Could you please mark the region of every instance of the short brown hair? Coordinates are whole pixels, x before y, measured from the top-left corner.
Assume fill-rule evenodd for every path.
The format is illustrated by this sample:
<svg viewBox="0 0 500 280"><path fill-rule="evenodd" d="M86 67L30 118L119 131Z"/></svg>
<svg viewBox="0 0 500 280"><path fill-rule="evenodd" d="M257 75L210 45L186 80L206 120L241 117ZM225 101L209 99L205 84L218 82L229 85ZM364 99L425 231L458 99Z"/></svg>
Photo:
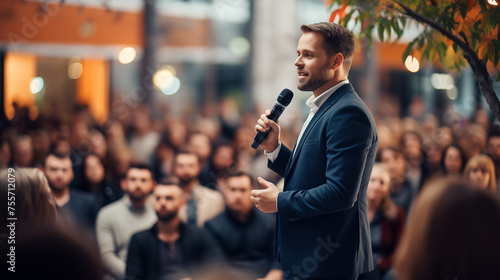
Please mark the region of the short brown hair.
<svg viewBox="0 0 500 280"><path fill-rule="evenodd" d="M329 22L321 22L312 24L305 25L301 25L300 29L303 33L310 32L316 32L321 34L324 38L324 48L328 56L331 57L337 53L341 53L344 58L343 66L347 72L350 68L352 63L352 59L354 52L354 38L352 34L349 30L342 26L338 24Z"/></svg>

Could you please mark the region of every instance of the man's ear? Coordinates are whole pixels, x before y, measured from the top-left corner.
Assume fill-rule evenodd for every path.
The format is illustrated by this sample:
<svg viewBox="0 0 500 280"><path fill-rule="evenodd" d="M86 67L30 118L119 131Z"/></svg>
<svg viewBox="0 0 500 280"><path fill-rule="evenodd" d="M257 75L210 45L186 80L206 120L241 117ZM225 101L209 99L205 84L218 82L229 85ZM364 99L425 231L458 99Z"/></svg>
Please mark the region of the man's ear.
<svg viewBox="0 0 500 280"><path fill-rule="evenodd" d="M338 68L342 66L344 59L342 53L338 53L334 55L333 55L331 59L331 67L333 70L337 70Z"/></svg>

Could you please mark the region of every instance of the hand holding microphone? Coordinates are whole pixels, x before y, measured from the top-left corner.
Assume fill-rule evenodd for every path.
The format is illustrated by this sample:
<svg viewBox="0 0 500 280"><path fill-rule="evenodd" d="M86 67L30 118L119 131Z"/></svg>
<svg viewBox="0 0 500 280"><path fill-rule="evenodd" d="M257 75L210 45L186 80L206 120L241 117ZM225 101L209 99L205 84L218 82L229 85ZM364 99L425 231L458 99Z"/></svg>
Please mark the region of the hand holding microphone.
<svg viewBox="0 0 500 280"><path fill-rule="evenodd" d="M271 152L279 146L280 142L280 128L277 122L278 119L284 110L290 103L293 97L293 93L288 89L284 89L279 95L276 103L271 111L267 110L265 114L262 114L255 127L257 133L254 138L252 146L255 150L259 145L268 152Z"/></svg>

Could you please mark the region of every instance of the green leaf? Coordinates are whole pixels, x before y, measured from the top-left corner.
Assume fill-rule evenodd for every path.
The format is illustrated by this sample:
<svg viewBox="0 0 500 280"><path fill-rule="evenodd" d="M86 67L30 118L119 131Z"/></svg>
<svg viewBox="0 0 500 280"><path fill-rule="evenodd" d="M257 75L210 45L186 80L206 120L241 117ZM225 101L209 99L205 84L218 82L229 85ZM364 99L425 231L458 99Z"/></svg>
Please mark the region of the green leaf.
<svg viewBox="0 0 500 280"><path fill-rule="evenodd" d="M446 54L446 46L442 41L441 44L436 48L438 53L440 63L441 62L444 66L444 61Z"/></svg>
<svg viewBox="0 0 500 280"><path fill-rule="evenodd" d="M495 66L497 66L500 58L499 52L498 51L494 51L494 55L493 64Z"/></svg>
<svg viewBox="0 0 500 280"><path fill-rule="evenodd" d="M421 58L421 64L423 64L427 59L428 61L428 59L430 52L431 47L428 44L427 46L423 52L422 51Z"/></svg>
<svg viewBox="0 0 500 280"><path fill-rule="evenodd" d="M460 72L459 73L460 75L461 67L461 66L459 62L457 60L455 63L455 69Z"/></svg>
<svg viewBox="0 0 500 280"><path fill-rule="evenodd" d="M381 42L385 41L384 40L384 27L382 22L379 22L378 27L378 35Z"/></svg>
<svg viewBox="0 0 500 280"><path fill-rule="evenodd" d="M398 22L397 18L393 18L392 20L391 18L391 24L396 34L398 39L401 37L402 32Z"/></svg>
<svg viewBox="0 0 500 280"><path fill-rule="evenodd" d="M415 40L408 44L408 45L403 55L403 66L404 64L406 59L410 54L411 52L412 54L413 46L414 45L416 41Z"/></svg>
<svg viewBox="0 0 500 280"><path fill-rule="evenodd" d="M391 36L391 32L392 28L390 24L390 21L389 24L386 28L387 34L387 40L390 41Z"/></svg>
<svg viewBox="0 0 500 280"><path fill-rule="evenodd" d="M424 45L425 41L425 37L423 36L421 36L418 43L418 49L421 49Z"/></svg>
<svg viewBox="0 0 500 280"><path fill-rule="evenodd" d="M478 1L482 11L483 11L487 9L486 6L486 1Z"/></svg>
<svg viewBox="0 0 500 280"><path fill-rule="evenodd" d="M500 82L500 71L498 71L495 81L498 82Z"/></svg>
<svg viewBox="0 0 500 280"><path fill-rule="evenodd" d="M467 1L462 1L460 7L460 13L463 19L465 19L467 11Z"/></svg>
<svg viewBox="0 0 500 280"><path fill-rule="evenodd" d="M402 26L402 30L404 30L406 26L406 18L401 18L403 17L399 18L401 22ZM500 30L499 33L500 35ZM500 36L499 37L500 39Z"/></svg>
<svg viewBox="0 0 500 280"><path fill-rule="evenodd" d="M353 11L349 12L343 20L344 26L348 26L347 25L350 20L352 16L355 11L356 10L351 10Z"/></svg>
<svg viewBox="0 0 500 280"><path fill-rule="evenodd" d="M492 42L496 49L495 51L498 51L496 52L500 51L500 40L492 40Z"/></svg>

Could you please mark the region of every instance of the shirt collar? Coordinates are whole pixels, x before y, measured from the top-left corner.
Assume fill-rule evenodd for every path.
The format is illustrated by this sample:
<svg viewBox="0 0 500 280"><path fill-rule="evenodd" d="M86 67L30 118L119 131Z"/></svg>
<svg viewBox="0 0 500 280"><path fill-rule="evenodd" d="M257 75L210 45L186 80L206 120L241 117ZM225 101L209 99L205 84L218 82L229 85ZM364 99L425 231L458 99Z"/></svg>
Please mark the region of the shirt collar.
<svg viewBox="0 0 500 280"><path fill-rule="evenodd" d="M306 105L311 108L311 113L316 113L317 111L326 100L339 88L344 85L349 83L349 82L348 78L338 83L334 86L324 92L317 97L313 95L306 101Z"/></svg>
<svg viewBox="0 0 500 280"><path fill-rule="evenodd" d="M136 210L135 208L130 200L131 199L127 197L127 205L131 211L132 212L136 213L135 212L139 213L145 211L145 204L140 208L142 209Z"/></svg>

